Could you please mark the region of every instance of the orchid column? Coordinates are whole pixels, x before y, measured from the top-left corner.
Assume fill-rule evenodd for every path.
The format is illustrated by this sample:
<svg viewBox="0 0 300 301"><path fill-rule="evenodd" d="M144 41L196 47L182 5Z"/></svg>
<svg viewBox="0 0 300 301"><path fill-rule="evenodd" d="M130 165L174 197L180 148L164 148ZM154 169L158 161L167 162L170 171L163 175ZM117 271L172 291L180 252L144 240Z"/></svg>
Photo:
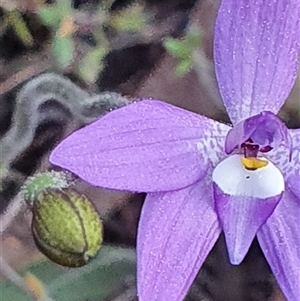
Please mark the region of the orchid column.
<svg viewBox="0 0 300 301"><path fill-rule="evenodd" d="M62 142L53 152L50 158L51 162L69 170L91 184L102 187L148 193L143 207L139 224L137 249L138 261L138 292L140 301L182 301L203 263L222 231L224 231L230 262L238 266L242 261L256 235L268 262L283 292L289 301L300 301L300 130L288 130L276 115L287 97L295 81L298 65L300 4L299 0L223 0L217 17L215 33L215 51L216 71L221 94L233 127L221 123L156 100L144 100L113 111L94 123L74 133Z"/></svg>

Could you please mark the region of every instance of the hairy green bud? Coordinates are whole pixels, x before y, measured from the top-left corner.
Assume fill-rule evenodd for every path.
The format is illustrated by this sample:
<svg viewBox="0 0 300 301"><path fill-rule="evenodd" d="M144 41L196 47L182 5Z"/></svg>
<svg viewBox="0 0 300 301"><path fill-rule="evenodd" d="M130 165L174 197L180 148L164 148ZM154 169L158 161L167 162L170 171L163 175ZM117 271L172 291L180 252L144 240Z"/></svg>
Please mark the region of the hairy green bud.
<svg viewBox="0 0 300 301"><path fill-rule="evenodd" d="M35 242L40 251L53 261L61 265L71 267L79 267L84 265L92 258L96 255L102 243L103 237L103 228L102 223L93 205L85 195L81 194L70 188L64 188L62 189L47 189L41 192L33 202L32 211L33 215L32 222L32 231Z"/></svg>

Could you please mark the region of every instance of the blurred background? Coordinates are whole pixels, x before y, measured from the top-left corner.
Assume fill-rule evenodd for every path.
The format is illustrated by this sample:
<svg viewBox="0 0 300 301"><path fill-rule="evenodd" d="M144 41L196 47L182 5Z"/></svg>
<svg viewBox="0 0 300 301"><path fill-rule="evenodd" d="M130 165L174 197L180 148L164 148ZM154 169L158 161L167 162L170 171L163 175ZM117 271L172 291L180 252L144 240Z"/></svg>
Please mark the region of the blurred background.
<svg viewBox="0 0 300 301"><path fill-rule="evenodd" d="M2 229L0 252L0 301L48 300L59 301L122 301L137 300L135 288L135 248L137 223L145 195L124 193L96 188L76 179L76 190L87 195L95 205L104 225L104 244L97 257L90 264L78 269L63 268L51 262L36 249L30 227L32 215L29 209L12 214L8 209L16 201L24 181L35 173L51 169L48 159L49 153L57 143L70 133L98 118L112 107L94 107L88 102L100 95L108 98L106 91L119 93L121 102L151 97L165 101L217 120L230 122L220 97L214 71L213 54L213 36L215 19L221 0L142 0L138 1L124 0L60 0L54 1L32 0L0 0L0 206ZM234 268L228 265L222 236L208 260L207 268L200 272L187 300L244 301L285 300L277 288L257 243L255 241L242 266ZM299 77L285 105L279 114L290 128L299 128L300 122ZM49 72L63 76L62 81L63 89L57 91L43 83L51 81L51 76L33 82L34 78ZM212 274L206 272L213 266ZM29 83L34 83L28 88L24 88Z"/></svg>

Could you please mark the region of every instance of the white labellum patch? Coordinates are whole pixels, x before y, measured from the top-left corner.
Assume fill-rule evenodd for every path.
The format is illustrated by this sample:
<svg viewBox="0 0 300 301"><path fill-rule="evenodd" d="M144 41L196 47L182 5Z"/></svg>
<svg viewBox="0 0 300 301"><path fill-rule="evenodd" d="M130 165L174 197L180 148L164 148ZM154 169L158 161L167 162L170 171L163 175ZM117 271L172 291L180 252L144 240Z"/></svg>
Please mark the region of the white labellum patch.
<svg viewBox="0 0 300 301"><path fill-rule="evenodd" d="M224 193L234 196L243 196L263 199L276 196L282 193L285 189L284 177L279 169L270 161L264 158L258 158L269 162L266 166L253 170L247 170L241 161L242 155L231 155L217 165L213 172L212 179Z"/></svg>

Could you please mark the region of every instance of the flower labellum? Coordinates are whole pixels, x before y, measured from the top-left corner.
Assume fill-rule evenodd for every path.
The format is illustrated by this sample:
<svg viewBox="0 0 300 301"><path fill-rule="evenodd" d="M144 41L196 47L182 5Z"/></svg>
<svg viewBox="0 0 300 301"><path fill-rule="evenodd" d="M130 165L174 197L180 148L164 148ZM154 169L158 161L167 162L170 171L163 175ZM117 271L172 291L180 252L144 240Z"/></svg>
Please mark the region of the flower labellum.
<svg viewBox="0 0 300 301"><path fill-rule="evenodd" d="M138 268L138 293L140 301L183 301L198 272L222 231L224 232L230 263L237 265L241 263L248 251L253 239L257 237L262 250L285 297L290 301L300 301L300 195L299 191L300 175L300 129L289 130L276 115L284 103L294 84L297 74L299 54L300 0L238 0L223 0L218 13L215 29L214 53L216 73L222 99L232 123L232 127L157 100L143 100L113 111L94 123L72 134L59 144L49 157L51 162L76 174L85 181L97 186L125 190L147 192L139 223L137 248Z"/></svg>
<svg viewBox="0 0 300 301"><path fill-rule="evenodd" d="M280 170L270 161L254 158L246 158L237 154L230 156L217 165L213 172L212 176L215 200L215 207L223 230L225 234L229 256L232 264L240 264L244 258L258 230L275 209L279 202L285 189L284 178Z"/></svg>

